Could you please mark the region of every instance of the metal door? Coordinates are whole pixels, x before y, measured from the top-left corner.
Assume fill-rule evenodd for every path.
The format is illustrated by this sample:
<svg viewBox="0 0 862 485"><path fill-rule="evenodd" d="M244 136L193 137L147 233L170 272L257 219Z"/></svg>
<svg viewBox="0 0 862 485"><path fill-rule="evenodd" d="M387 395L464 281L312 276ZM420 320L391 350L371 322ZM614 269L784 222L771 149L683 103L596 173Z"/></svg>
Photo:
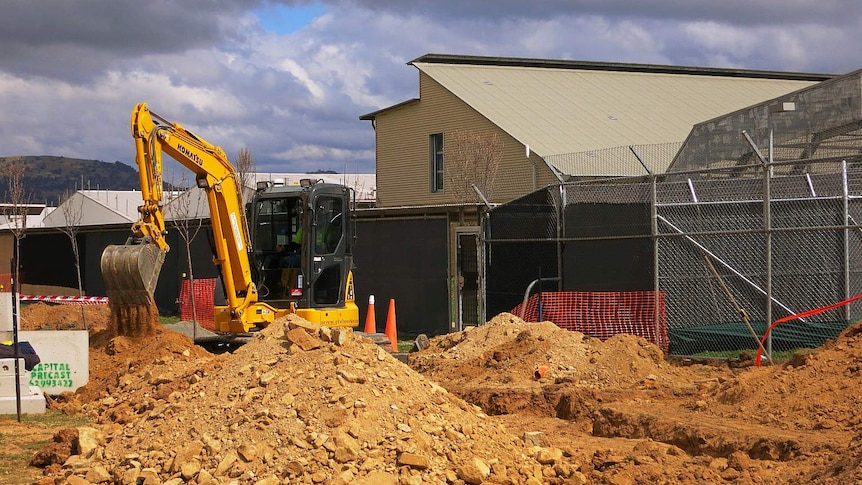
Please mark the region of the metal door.
<svg viewBox="0 0 862 485"><path fill-rule="evenodd" d="M480 280L479 227L468 227L456 229L457 245L457 279L456 283L458 326L459 331L468 326L475 326L481 324L480 317Z"/></svg>

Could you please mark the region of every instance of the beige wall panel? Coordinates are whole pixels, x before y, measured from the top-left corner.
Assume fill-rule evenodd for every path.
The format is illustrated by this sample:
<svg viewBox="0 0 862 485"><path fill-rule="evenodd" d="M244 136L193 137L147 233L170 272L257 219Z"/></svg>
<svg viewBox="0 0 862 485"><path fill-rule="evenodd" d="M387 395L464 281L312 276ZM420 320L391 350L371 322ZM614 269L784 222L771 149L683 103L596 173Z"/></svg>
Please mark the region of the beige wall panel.
<svg viewBox="0 0 862 485"><path fill-rule="evenodd" d="M533 190L533 164L526 160L525 146L504 132L426 75L420 72L420 101L381 113L377 117L376 131L378 207L451 204L464 202L455 198L453 192L445 187L443 193L431 193L430 185L429 135L444 132L444 144L447 132L464 129L480 132L496 131L503 136L503 157L495 179L491 202L506 202ZM551 172L543 162L536 160L536 187L542 187L555 180Z"/></svg>

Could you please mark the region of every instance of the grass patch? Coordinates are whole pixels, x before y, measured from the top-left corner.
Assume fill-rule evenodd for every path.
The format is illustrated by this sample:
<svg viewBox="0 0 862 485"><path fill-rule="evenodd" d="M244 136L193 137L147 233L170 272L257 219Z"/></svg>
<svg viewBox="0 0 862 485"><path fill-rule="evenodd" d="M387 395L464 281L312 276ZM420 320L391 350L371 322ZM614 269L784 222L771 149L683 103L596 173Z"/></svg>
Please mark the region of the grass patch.
<svg viewBox="0 0 862 485"><path fill-rule="evenodd" d="M0 485L32 483L41 476L41 469L30 467L28 464L33 455L52 439L57 430L64 428L73 428L90 424L85 417L74 415L69 415L56 410L48 410L43 414L23 414L19 423L16 414L0 415Z"/></svg>
<svg viewBox="0 0 862 485"><path fill-rule="evenodd" d="M159 320L162 325L167 325L176 324L182 321L179 315L160 315Z"/></svg>
<svg viewBox="0 0 862 485"><path fill-rule="evenodd" d="M398 352L406 353L412 350L414 346L414 340L398 340L397 343Z"/></svg>
<svg viewBox="0 0 862 485"><path fill-rule="evenodd" d="M22 415L20 424L41 428L77 427L89 424L89 420L85 416L67 414L57 410L49 409L43 414L28 414ZM9 421L14 421L17 423L17 414L0 414L0 424Z"/></svg>

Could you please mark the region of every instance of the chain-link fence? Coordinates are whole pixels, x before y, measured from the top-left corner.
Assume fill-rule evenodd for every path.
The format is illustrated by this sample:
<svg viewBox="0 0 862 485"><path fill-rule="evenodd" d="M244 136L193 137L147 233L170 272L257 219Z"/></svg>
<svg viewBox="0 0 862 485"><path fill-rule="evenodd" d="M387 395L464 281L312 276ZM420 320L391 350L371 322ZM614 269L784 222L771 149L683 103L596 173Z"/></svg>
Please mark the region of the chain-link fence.
<svg viewBox="0 0 862 485"><path fill-rule="evenodd" d="M706 170L578 182L549 187L497 208L489 213L484 234L486 256L486 312L491 315L516 308L524 300L527 287L553 292L656 292L663 305L646 325L662 325L669 339L669 353L680 355L756 348L768 325L779 318L836 303L862 292L862 225L862 167L839 160L810 160L771 163L760 156L762 164L739 164ZM862 304L855 303L779 325L766 340L767 351L819 346L862 315ZM591 313L580 309L569 313L580 320ZM592 328L587 322L567 328Z"/></svg>

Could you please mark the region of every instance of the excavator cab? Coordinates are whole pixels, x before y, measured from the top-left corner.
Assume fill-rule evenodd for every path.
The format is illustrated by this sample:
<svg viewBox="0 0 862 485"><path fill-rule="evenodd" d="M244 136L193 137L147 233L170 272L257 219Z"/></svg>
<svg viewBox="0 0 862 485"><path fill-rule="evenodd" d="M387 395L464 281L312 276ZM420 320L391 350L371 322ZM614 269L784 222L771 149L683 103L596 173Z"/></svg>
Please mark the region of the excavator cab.
<svg viewBox="0 0 862 485"><path fill-rule="evenodd" d="M248 204L247 213L251 215L252 247L251 259L256 270L256 278L260 300L272 303L279 308L289 307L290 301L297 301L302 293L301 289L303 280L300 272L302 255L301 251L303 230L302 225L302 200L298 191L286 192L280 195L271 194L269 187L257 194L253 202Z"/></svg>
<svg viewBox="0 0 862 485"><path fill-rule="evenodd" d="M277 185L270 182L261 182L248 208L252 247L250 256L257 273L256 277L259 299L277 309L296 308L296 313L311 321L332 326L355 326L358 321L358 310L354 302L352 278L352 230L350 212L350 190L342 185L321 183L306 178L298 185Z"/></svg>

